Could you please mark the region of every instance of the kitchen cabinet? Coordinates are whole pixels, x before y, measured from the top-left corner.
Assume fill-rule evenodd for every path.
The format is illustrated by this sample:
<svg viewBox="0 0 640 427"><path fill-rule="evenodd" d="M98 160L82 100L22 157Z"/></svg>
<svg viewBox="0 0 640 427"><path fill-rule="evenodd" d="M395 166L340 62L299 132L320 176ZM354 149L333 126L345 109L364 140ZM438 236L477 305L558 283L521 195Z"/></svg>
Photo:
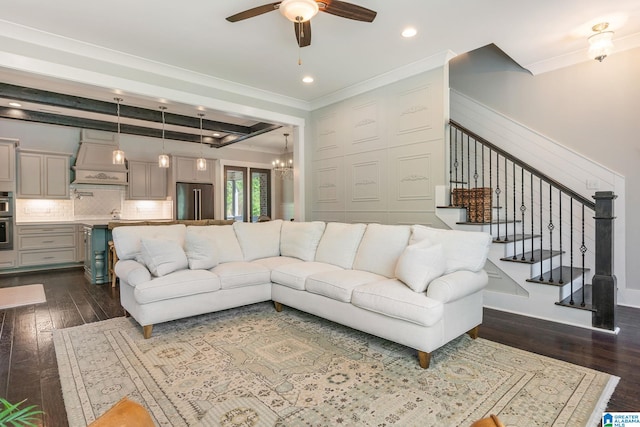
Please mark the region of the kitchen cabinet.
<svg viewBox="0 0 640 427"><path fill-rule="evenodd" d="M128 198L140 200L166 199L167 195L167 169L159 167L157 163L153 163L134 161L129 161L129 175Z"/></svg>
<svg viewBox="0 0 640 427"><path fill-rule="evenodd" d="M200 183L214 183L214 164L212 160L207 160L207 171L198 171L196 167L196 159L194 158L174 157L173 162L175 169L175 182Z"/></svg>
<svg viewBox="0 0 640 427"><path fill-rule="evenodd" d="M27 151L21 151L18 155L18 171L17 194L17 198L60 199L69 199L69 155L63 154L42 153Z"/></svg>
<svg viewBox="0 0 640 427"><path fill-rule="evenodd" d="M107 257L109 233L106 225L94 226L96 225L86 225L83 227L84 241L84 267L85 277L91 284L103 284L108 282L107 265Z"/></svg>
<svg viewBox="0 0 640 427"><path fill-rule="evenodd" d="M0 182L14 183L15 179L15 146L17 141L8 139L0 138ZM13 191L11 188L7 191Z"/></svg>
<svg viewBox="0 0 640 427"><path fill-rule="evenodd" d="M43 267L52 265L67 264L76 264L76 228L74 224L39 224L37 225L17 225L17 232L18 267Z"/></svg>

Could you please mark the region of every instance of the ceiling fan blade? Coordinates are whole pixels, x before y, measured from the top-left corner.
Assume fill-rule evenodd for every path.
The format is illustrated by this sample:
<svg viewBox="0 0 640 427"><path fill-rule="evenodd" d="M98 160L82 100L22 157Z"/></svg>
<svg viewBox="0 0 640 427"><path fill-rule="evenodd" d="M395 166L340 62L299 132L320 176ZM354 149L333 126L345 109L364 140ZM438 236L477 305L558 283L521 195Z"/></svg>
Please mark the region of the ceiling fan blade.
<svg viewBox="0 0 640 427"><path fill-rule="evenodd" d="M305 47L310 45L311 41L311 26L310 21L311 20L301 23L294 22L294 29L296 37L299 47Z"/></svg>
<svg viewBox="0 0 640 427"><path fill-rule="evenodd" d="M323 9L321 6L320 10L340 17L367 22L373 22L377 14L375 11L347 2L336 0L322 0L326 5Z"/></svg>
<svg viewBox="0 0 640 427"><path fill-rule="evenodd" d="M276 10L281 2L274 2L276 3L271 3L260 6L250 9L244 11L228 17L225 19L230 22L235 22L250 18L266 13Z"/></svg>

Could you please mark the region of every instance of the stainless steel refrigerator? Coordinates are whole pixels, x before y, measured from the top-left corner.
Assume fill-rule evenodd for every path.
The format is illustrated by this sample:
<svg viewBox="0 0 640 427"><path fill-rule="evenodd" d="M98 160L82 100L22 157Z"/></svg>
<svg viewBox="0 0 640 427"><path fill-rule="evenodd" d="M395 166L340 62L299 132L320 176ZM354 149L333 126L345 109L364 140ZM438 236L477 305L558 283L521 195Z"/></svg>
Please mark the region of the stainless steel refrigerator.
<svg viewBox="0 0 640 427"><path fill-rule="evenodd" d="M176 219L181 220L189 220L214 219L214 213L213 184L176 183Z"/></svg>

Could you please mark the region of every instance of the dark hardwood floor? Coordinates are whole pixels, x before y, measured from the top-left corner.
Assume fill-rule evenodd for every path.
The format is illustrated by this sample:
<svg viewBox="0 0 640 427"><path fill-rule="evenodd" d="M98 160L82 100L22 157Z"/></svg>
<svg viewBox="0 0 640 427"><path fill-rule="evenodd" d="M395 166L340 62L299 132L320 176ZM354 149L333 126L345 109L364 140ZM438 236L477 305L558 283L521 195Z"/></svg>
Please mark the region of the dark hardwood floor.
<svg viewBox="0 0 640 427"><path fill-rule="evenodd" d="M44 283L47 303L0 311L0 396L14 402L26 399L28 403L40 406L45 413L41 425L59 427L67 425L51 331L55 328L64 328L124 315L119 303L119 292L106 285L91 285L85 280L81 269L60 271L51 271L10 276L0 276L0 287L39 283ZM481 337L525 350L606 372L622 377L609 403L609 411L640 411L640 369L640 309L618 307L618 321L621 331L618 335L607 334L492 310L485 309L484 322L480 330Z"/></svg>

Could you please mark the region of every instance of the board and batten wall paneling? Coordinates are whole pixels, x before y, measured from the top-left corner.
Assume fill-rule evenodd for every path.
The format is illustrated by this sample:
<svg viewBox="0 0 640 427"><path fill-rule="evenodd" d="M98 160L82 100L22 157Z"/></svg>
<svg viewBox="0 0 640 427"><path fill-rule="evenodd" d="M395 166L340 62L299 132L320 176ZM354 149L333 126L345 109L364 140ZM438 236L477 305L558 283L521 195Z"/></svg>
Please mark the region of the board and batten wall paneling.
<svg viewBox="0 0 640 427"><path fill-rule="evenodd" d="M446 125L448 100L447 67L442 67L394 83L312 112L312 138L310 146L311 163L311 219L333 221L441 225L435 217L434 187L445 183L446 169L445 165Z"/></svg>

